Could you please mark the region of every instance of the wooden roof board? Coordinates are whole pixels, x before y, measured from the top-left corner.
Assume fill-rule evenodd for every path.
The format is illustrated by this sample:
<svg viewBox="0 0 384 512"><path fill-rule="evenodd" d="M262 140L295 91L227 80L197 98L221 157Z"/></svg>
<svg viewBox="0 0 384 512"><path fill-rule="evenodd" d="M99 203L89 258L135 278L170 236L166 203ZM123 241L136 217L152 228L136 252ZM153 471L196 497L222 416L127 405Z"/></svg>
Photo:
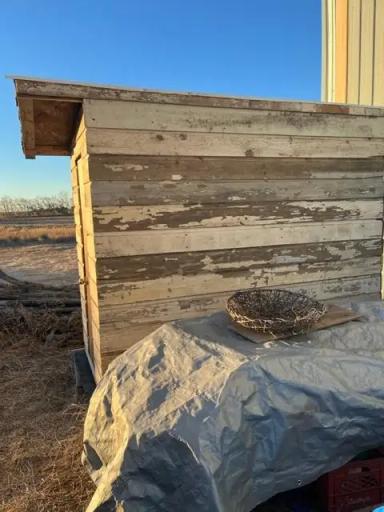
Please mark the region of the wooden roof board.
<svg viewBox="0 0 384 512"><path fill-rule="evenodd" d="M309 112L321 114L336 114L370 116L384 116L384 108L356 105L299 101L262 99L254 97L245 97L185 92L174 92L72 82L13 76L10 76L15 85L22 131L23 149L26 157L33 158L37 155L69 155L71 151L70 143L73 139L78 112L84 99L100 99L200 106L236 108L262 110L277 110L297 112Z"/></svg>
<svg viewBox="0 0 384 512"><path fill-rule="evenodd" d="M109 85L103 85L66 81L59 81L25 77L9 76L15 83L17 96L26 96L64 98L68 101L73 100L80 102L84 99L108 99L167 103L198 104L204 106L217 106L237 108L247 108L325 113L361 115L371 115L384 116L384 108L340 103L330 103L261 98L250 96L225 95L194 92L178 92L133 88Z"/></svg>
<svg viewBox="0 0 384 512"><path fill-rule="evenodd" d="M46 155L57 156L70 155L72 142L81 106L81 102L70 102L63 100L49 100L30 97L17 97L17 102L19 109L19 116L21 124L22 141L22 145L24 153L27 158L35 158L36 155Z"/></svg>
<svg viewBox="0 0 384 512"><path fill-rule="evenodd" d="M36 146L60 146L69 147L72 140L72 132L75 126L78 110L81 104L69 103L65 101L57 101L53 100L39 101L34 100L35 142Z"/></svg>

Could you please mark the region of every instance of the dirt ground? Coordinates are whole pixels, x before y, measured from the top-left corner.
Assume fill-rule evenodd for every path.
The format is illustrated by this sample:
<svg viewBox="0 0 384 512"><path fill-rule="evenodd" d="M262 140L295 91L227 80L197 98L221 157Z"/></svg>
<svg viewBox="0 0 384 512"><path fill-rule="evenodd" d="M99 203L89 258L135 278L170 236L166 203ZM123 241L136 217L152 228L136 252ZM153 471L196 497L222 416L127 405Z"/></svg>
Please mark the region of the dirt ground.
<svg viewBox="0 0 384 512"><path fill-rule="evenodd" d="M66 243L42 243L8 246L0 246L0 268L5 272L13 277L28 281L59 286L76 283L78 278L76 249L74 242L68 242Z"/></svg>
<svg viewBox="0 0 384 512"><path fill-rule="evenodd" d="M67 328L63 318L48 310L34 312L30 309L16 308L5 313L0 307L0 512L83 512L95 489L81 462L83 424L87 406L87 398L77 396L70 360L70 351L82 345L80 313L69 319ZM78 278L75 245L71 243L32 243L28 241L0 247L0 270L17 279L53 286L63 286L75 284ZM277 498L277 502L269 503L256 508L254 512L283 512L291 510L281 498ZM57 337L48 343L49 333L59 324L66 335Z"/></svg>
<svg viewBox="0 0 384 512"><path fill-rule="evenodd" d="M80 316L78 320L71 318L70 333L58 342L47 343L47 336L57 319L48 311L32 313L26 310L16 310L5 313L12 318L0 318L0 484L0 512L79 512L84 510L94 490L93 485L80 462L83 422L87 404L85 399L76 395L69 354L72 349L82 345ZM75 283L77 279L75 248L73 244L51 244L0 247L0 268L14 277L49 284L61 285Z"/></svg>

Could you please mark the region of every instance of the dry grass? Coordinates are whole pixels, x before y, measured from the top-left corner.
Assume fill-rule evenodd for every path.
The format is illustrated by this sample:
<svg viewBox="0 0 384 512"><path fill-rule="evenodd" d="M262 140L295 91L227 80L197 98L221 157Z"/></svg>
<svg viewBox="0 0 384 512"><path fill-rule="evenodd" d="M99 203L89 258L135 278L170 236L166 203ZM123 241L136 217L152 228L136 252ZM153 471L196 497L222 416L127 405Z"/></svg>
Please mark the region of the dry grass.
<svg viewBox="0 0 384 512"><path fill-rule="evenodd" d="M73 226L62 225L23 226L11 225L9 226L0 226L0 244L4 245L27 242L64 242L74 240L75 234Z"/></svg>
<svg viewBox="0 0 384 512"><path fill-rule="evenodd" d="M4 311L0 320L0 348L1 352L0 373L0 422L1 426L0 451L0 511L5 512L78 512L83 511L94 489L93 485L80 462L83 421L87 403L76 403L74 386L68 351L81 341L80 324L72 319L71 339L66 338L54 344L43 343L49 333L65 320L48 311L31 313L18 309Z"/></svg>

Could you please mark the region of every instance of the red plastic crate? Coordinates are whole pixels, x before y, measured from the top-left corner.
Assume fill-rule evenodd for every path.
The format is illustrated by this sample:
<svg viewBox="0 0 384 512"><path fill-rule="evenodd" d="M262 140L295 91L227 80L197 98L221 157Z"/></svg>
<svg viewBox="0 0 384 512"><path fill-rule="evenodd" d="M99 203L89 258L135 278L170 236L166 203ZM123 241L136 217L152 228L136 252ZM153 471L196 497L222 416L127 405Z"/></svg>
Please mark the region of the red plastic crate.
<svg viewBox="0 0 384 512"><path fill-rule="evenodd" d="M356 460L349 463L340 468L329 473L320 478L318 482L318 489L323 506L324 511L329 512L349 512L369 506L379 505L382 501L384 496L384 457L378 457L367 460Z"/></svg>
<svg viewBox="0 0 384 512"><path fill-rule="evenodd" d="M339 496L333 496L333 503L330 503L328 506L327 512L350 512L358 510L370 506L375 506L381 503L381 489L371 489L370 491L356 492L347 495Z"/></svg>

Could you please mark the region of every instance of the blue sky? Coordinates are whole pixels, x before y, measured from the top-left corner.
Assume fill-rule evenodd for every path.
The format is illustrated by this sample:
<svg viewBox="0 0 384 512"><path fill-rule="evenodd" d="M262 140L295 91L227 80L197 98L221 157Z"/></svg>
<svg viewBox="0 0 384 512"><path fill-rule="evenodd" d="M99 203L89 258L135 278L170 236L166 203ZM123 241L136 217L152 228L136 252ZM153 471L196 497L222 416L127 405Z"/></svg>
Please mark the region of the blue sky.
<svg viewBox="0 0 384 512"><path fill-rule="evenodd" d="M178 0L53 0L18 0L8 2L0 2L0 195L25 196L44 195L70 189L69 161L67 157L38 157L34 160L25 160L21 151L19 126L12 82L3 77L8 74L172 90L208 92L276 98L319 100L321 84L321 0Z"/></svg>

